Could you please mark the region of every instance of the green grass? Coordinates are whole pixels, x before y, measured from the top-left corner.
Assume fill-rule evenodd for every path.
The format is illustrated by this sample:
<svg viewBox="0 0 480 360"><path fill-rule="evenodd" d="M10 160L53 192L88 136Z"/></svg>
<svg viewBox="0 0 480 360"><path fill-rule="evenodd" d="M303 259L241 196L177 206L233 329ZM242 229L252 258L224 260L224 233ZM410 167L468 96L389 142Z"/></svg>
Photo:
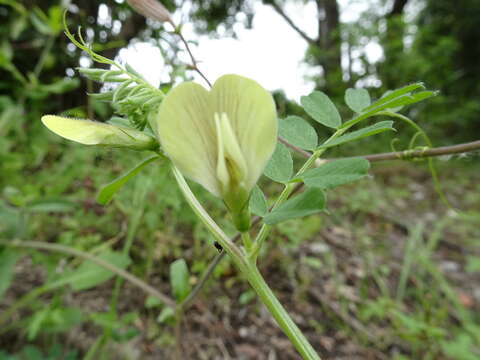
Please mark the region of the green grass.
<svg viewBox="0 0 480 360"><path fill-rule="evenodd" d="M434 190L425 164L397 162L374 165L371 177L328 194L329 213L281 223L268 241L260 262L263 273L294 313L310 317L301 324L326 358L334 357L335 350L329 350L315 342L319 334L339 334L363 351L374 351L395 359L472 359L480 356L478 302L473 291L478 282L480 208L480 175L475 167L476 159L466 158L439 163L439 172L447 196L462 212L457 214L443 205ZM128 270L166 293L170 292L169 265L178 258L185 258L191 270L190 281L193 285L216 252L208 234L183 201L167 168L152 164L119 192L107 207L98 206L94 201L97 190L147 156L133 152L107 151L66 144L35 127L42 134L20 143L6 137L0 141L3 150L0 207L0 237L5 240L22 239L57 243L98 255L109 249L128 255L131 260ZM20 358L29 351L46 356L57 349L67 335L83 329L91 340L88 346L71 345L60 350L72 357L109 358L108 344L126 344L141 334L156 347L166 348L164 354L171 354L175 346L174 321L160 304L153 302L118 280L110 280L86 291L74 291L71 285L55 286L64 273L80 266L82 260L57 254L29 250L20 252L21 259L9 288L0 300L0 347L6 360L8 352ZM220 265L200 297L202 303L216 313L218 323L224 317L237 318L244 308L259 309L227 258ZM222 203L194 185L194 189L218 222L234 233L224 214ZM103 307L92 309L92 297L99 299ZM265 191L273 197L278 188L270 185ZM13 254L0 249L0 257ZM253 326L248 319L243 326Z"/></svg>

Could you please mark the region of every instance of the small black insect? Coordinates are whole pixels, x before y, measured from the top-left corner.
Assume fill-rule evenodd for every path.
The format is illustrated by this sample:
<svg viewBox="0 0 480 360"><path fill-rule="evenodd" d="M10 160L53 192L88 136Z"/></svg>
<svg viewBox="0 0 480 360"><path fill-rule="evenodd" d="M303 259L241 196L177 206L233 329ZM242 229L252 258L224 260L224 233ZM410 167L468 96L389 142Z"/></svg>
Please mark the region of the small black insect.
<svg viewBox="0 0 480 360"><path fill-rule="evenodd" d="M224 251L223 250L223 247L216 241L214 243L215 248L220 252Z"/></svg>

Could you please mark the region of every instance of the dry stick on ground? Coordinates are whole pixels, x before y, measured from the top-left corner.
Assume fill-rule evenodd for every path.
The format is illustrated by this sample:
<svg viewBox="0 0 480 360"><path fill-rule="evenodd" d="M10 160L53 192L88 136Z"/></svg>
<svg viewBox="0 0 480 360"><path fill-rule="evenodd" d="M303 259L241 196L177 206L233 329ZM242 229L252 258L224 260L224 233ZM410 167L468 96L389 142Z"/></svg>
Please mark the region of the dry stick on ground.
<svg viewBox="0 0 480 360"><path fill-rule="evenodd" d="M163 302L168 306L175 307L175 302L169 297L161 293L150 285L126 271L90 254L62 245L36 241L26 241L14 240L12 241L0 240L0 245L33 249L51 251L67 254L82 258L90 261L118 275L141 289L146 293L154 297Z"/></svg>

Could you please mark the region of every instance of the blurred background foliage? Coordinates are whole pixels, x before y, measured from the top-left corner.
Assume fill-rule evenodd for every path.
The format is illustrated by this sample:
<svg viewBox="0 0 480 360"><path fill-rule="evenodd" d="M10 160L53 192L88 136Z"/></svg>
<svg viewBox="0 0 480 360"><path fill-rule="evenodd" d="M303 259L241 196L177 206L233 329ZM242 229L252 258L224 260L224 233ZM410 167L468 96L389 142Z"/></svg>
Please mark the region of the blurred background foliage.
<svg viewBox="0 0 480 360"><path fill-rule="evenodd" d="M141 160L141 154L85 148L68 143L44 130L39 120L42 114L58 113L107 121L113 114L111 107L86 96L100 86L78 76L75 68L90 61L63 36L63 10L68 7L70 28L81 27L97 52L112 59L131 42L145 41L162 49L172 80L161 85L166 89L176 80L189 78L188 66L178 60L179 44L161 26L134 13L124 1L0 0L0 238L51 241L100 255L109 249L121 253L129 242L127 254L132 261L117 263L165 292L170 291L168 264L180 257L187 259L193 285L216 251L204 229L185 208L167 171L151 165L106 207L97 206L94 199L97 189ZM470 216L456 217L439 203L423 164L391 164L374 167L374 177L333 196L332 216L287 222L274 233L264 267L268 279L277 279L280 296L298 315L298 319L326 358L369 358L476 359L480 358L478 317L480 256L478 223L480 208L478 161L474 158L455 159L439 165L448 198ZM420 79L441 95L408 111L439 145L476 140L480 132L480 72L477 65L480 57L479 0L452 1L448 0L371 0L357 23L341 23L341 0L302 1L316 3L319 32L313 38L301 31L302 24L288 23L309 45L304 62L319 71L314 83L341 105L346 88L366 86L376 98L386 91ZM174 321L162 308L126 284L119 297L112 296L112 281L78 292L63 274L77 268L81 261L56 254L30 251L21 253L0 247L0 359L148 358L171 358L175 348ZM295 358L264 314L251 304L252 295L227 260L215 271L215 277L194 308L185 336L198 344L184 351L192 358L226 358L225 351L234 358L255 358L273 351L280 359ZM255 0L172 0L163 2L172 12L180 10L200 34L235 36L235 23L250 27L255 16ZM382 135L377 142L366 141L333 154L359 154L388 150L390 138ZM304 113L279 88L275 95L281 116ZM379 43L384 55L378 62L370 62L364 47L370 40ZM293 0L262 0L288 22L287 4ZM198 189L202 198L226 227L220 203ZM228 325L228 339L214 344L207 341L227 335L208 323ZM257 316L257 323L243 311L247 307ZM275 185L267 185L267 195L279 190ZM108 10L109 21L101 20L100 12ZM353 60L362 64L354 70Z"/></svg>

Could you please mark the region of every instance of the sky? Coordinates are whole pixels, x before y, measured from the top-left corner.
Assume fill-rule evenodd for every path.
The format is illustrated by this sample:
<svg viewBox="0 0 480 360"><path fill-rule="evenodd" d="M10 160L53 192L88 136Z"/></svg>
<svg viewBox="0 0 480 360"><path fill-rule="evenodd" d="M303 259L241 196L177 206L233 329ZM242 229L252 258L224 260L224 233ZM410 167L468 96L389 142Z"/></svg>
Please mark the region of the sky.
<svg viewBox="0 0 480 360"><path fill-rule="evenodd" d="M308 45L272 7L255 0L254 5L255 14L252 29L246 29L240 24L235 28L238 39L229 38L211 39L207 36L198 36L193 30L193 25L186 23L183 27L183 32L187 40L196 40L199 46L193 46L193 53L200 62L199 66L211 82L223 74L234 73L254 79L269 91L282 89L290 99L296 100L312 91L314 86L312 81L306 81L305 76L318 74L320 70L308 66L302 62ZM120 56L122 60L127 62L140 72L154 84L169 80L159 49L145 43L138 43L121 51ZM317 31L315 3L311 2L292 1L287 3L285 11L308 35L315 37ZM360 13L367 8L366 1L338 0L341 7L341 19L343 23L357 21ZM367 45L366 54L374 62L382 57L381 46L372 42ZM176 12L173 19L178 22L184 14ZM195 80L202 84L202 79L194 73ZM184 62L189 62L188 57L183 53Z"/></svg>

